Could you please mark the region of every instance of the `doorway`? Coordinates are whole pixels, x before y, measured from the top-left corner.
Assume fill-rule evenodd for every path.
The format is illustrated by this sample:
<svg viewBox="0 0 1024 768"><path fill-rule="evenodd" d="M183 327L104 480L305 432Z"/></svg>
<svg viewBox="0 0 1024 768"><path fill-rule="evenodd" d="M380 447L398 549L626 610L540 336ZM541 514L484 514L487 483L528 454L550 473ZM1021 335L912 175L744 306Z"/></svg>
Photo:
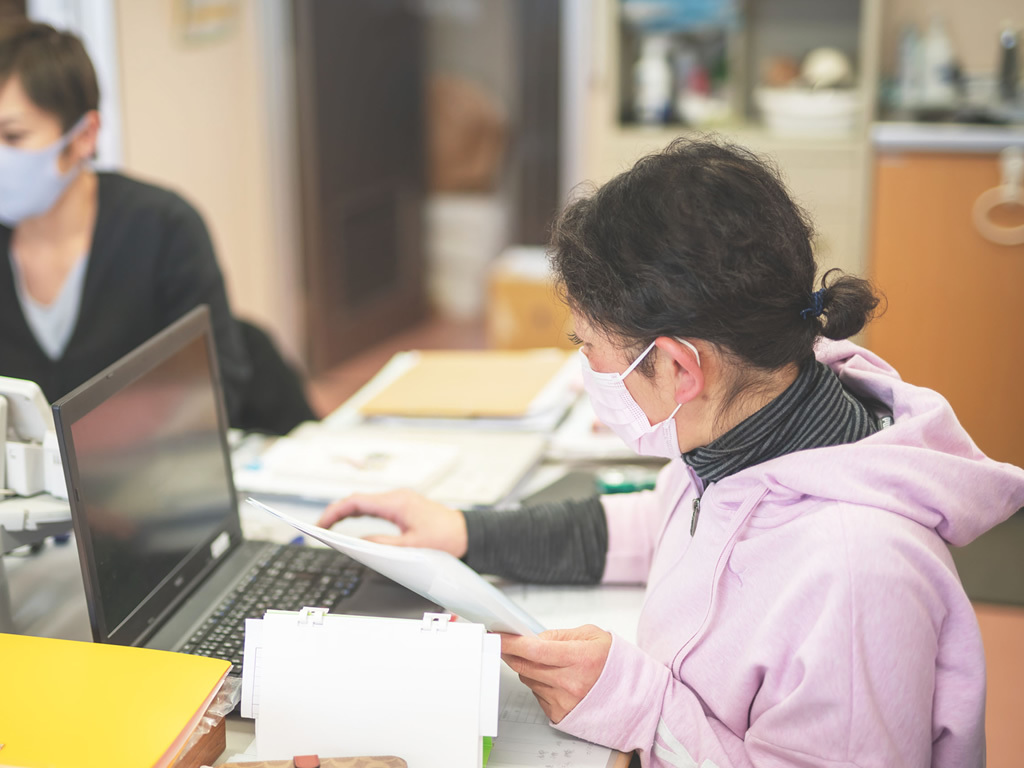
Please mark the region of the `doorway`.
<svg viewBox="0 0 1024 768"><path fill-rule="evenodd" d="M294 16L299 138L302 237L304 248L308 367L314 375L376 342L424 318L427 308L424 286L423 231L422 212L425 192L424 57L423 19L411 3L394 0L347 0L343 2L295 1Z"/></svg>

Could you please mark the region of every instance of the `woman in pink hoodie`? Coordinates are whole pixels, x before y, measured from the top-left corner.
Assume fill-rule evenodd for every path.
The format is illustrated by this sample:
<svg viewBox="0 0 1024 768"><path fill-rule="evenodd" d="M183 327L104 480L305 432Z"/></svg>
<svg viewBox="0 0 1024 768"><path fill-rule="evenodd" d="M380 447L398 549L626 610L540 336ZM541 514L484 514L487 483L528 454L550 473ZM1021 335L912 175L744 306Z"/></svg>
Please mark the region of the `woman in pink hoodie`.
<svg viewBox="0 0 1024 768"><path fill-rule="evenodd" d="M599 417L639 454L669 458L654 490L493 514L453 510L410 493L350 497L327 508L321 525L361 513L386 517L403 529L393 543L444 548L483 572L543 582L646 582L647 588L635 644L592 626L503 639L503 657L535 693L555 726L576 736L639 755L644 766L939 766L953 768L984 765L984 652L974 612L960 584L947 545L964 545L1024 505L1024 470L990 460L978 450L940 394L905 383L882 359L846 340L868 323L878 303L867 281L830 271L816 288L811 226L769 164L744 149L703 139L679 140L565 209L555 225L550 257L575 319L585 386Z"/></svg>

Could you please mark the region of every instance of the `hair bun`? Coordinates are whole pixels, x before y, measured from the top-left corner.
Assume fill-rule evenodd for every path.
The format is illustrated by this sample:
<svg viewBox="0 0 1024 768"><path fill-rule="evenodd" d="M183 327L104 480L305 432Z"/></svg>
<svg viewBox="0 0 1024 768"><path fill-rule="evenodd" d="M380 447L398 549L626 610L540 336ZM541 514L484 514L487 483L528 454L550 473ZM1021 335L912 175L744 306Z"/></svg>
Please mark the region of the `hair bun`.
<svg viewBox="0 0 1024 768"><path fill-rule="evenodd" d="M862 330L875 315L880 299L868 280L843 273L841 269L833 268L826 272L821 281L822 288L812 296L820 296L821 311L817 315L824 315L821 334L830 339L837 340L847 339Z"/></svg>

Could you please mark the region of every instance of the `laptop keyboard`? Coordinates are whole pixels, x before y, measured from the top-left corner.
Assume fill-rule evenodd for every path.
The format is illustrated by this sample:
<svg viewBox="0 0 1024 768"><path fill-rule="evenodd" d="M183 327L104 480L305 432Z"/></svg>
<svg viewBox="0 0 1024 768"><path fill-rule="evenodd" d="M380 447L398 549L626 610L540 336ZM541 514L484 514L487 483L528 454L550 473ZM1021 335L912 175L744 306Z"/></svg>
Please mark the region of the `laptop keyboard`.
<svg viewBox="0 0 1024 768"><path fill-rule="evenodd" d="M293 545L279 545L268 552L242 579L239 584L179 650L183 652L226 660L232 663L230 674L241 675L246 618L262 618L267 609L297 611L306 606L325 607L334 612L358 587L365 567L335 550Z"/></svg>

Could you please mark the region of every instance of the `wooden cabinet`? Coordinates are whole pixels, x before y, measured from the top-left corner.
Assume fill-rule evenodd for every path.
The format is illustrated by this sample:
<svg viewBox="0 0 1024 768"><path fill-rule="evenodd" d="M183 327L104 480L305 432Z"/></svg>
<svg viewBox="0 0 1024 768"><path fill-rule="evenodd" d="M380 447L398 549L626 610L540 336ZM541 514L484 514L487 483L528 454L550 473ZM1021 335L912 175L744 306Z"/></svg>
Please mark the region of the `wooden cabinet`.
<svg viewBox="0 0 1024 768"><path fill-rule="evenodd" d="M897 368L905 380L937 390L950 401L960 421L983 451L995 459L1024 466L1024 255L1024 245L1002 246L988 242L977 232L972 221L972 207L980 193L1001 183L997 155L905 153L883 153L876 158L870 274L889 302L887 312L868 328L868 345Z"/></svg>

